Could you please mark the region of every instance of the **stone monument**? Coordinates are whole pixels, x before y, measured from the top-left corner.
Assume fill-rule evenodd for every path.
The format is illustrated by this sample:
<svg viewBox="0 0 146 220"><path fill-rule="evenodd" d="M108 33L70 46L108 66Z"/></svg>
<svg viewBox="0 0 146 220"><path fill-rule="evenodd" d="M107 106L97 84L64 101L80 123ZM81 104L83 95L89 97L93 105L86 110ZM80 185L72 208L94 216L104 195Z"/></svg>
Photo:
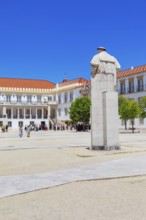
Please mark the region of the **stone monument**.
<svg viewBox="0 0 146 220"><path fill-rule="evenodd" d="M114 90L116 90L116 72L120 69L120 65L116 59L116 58L112 56L107 53L105 48L100 47L98 50L98 54L95 55L90 62L92 70L91 77L91 100L92 104L91 109L91 150L116 150L120 149L119 146L119 140L118 129L119 125L118 110L118 93Z"/></svg>

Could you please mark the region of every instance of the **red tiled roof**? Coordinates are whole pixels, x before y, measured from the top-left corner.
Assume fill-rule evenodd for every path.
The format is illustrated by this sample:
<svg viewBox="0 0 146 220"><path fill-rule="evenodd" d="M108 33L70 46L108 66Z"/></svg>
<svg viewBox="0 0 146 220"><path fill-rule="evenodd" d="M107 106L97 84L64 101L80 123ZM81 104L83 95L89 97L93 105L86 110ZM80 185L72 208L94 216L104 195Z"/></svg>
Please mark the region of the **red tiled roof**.
<svg viewBox="0 0 146 220"><path fill-rule="evenodd" d="M129 76L140 73L145 72L146 72L146 65L142 65L142 66L133 67L133 68L121 71L117 73L117 78L121 78Z"/></svg>
<svg viewBox="0 0 146 220"><path fill-rule="evenodd" d="M83 78L76 78L78 79L68 80L64 82L58 84L60 85L57 86L61 87L73 84L78 83L82 83L80 84L86 83L89 81Z"/></svg>
<svg viewBox="0 0 146 220"><path fill-rule="evenodd" d="M46 80L41 80L25 79L9 78L0 78L0 87L4 87L19 88L31 88L38 89L36 88L41 89L50 89L55 88L55 84Z"/></svg>

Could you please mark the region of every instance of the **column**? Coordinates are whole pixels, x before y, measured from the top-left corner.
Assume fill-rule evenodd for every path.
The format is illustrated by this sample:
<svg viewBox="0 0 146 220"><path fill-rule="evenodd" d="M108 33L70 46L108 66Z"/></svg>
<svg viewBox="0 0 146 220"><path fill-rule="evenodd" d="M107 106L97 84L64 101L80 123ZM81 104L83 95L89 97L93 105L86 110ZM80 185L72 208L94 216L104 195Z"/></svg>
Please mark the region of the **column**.
<svg viewBox="0 0 146 220"><path fill-rule="evenodd" d="M50 105L48 105L48 131L50 128L50 122L49 124L50 120ZM52 127L53 127L53 126L52 125Z"/></svg>
<svg viewBox="0 0 146 220"><path fill-rule="evenodd" d="M146 76L144 74L143 79L143 87L145 91L146 89Z"/></svg>
<svg viewBox="0 0 146 220"><path fill-rule="evenodd" d="M19 109L18 107L17 109L17 119L19 119L20 118Z"/></svg>
<svg viewBox="0 0 146 220"><path fill-rule="evenodd" d="M42 119L44 119L44 109L42 107Z"/></svg>
<svg viewBox="0 0 146 220"><path fill-rule="evenodd" d="M37 107L36 110L36 120L38 118L37 111Z"/></svg>
<svg viewBox="0 0 146 220"><path fill-rule="evenodd" d="M117 80L117 91L119 95L120 93L120 88L121 90L120 85L120 80Z"/></svg>
<svg viewBox="0 0 146 220"><path fill-rule="evenodd" d="M11 109L11 119L13 119L13 106Z"/></svg>
<svg viewBox="0 0 146 220"><path fill-rule="evenodd" d="M31 113L32 115L31 109L30 107L30 120L32 117Z"/></svg>
<svg viewBox="0 0 146 220"><path fill-rule="evenodd" d="M55 115L56 123L58 123L58 116L57 105L55 108Z"/></svg>
<svg viewBox="0 0 146 220"><path fill-rule="evenodd" d="M138 90L138 81L137 77L134 77L134 91L137 92Z"/></svg>
<svg viewBox="0 0 146 220"><path fill-rule="evenodd" d="M56 95L55 93L56 97L56 101L58 102L58 82L56 85Z"/></svg>
<svg viewBox="0 0 146 220"><path fill-rule="evenodd" d="M70 101L70 91L67 91L67 99L69 103Z"/></svg>
<svg viewBox="0 0 146 220"><path fill-rule="evenodd" d="M3 113L2 111L3 116L6 115L6 107L3 107Z"/></svg>
<svg viewBox="0 0 146 220"><path fill-rule="evenodd" d="M129 81L126 77L125 84L125 93L129 93Z"/></svg>
<svg viewBox="0 0 146 220"><path fill-rule="evenodd" d="M24 117L25 120L26 118L26 110L24 106L24 113L23 111Z"/></svg>
<svg viewBox="0 0 146 220"><path fill-rule="evenodd" d="M48 120L50 117L50 105L48 105Z"/></svg>

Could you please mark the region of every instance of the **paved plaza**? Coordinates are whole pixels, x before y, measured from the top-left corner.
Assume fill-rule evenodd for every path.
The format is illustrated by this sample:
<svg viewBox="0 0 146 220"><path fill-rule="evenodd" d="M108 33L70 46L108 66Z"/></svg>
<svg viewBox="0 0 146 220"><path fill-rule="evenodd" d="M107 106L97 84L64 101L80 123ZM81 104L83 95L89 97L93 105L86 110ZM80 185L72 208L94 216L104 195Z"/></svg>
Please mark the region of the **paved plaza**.
<svg viewBox="0 0 146 220"><path fill-rule="evenodd" d="M146 133L119 133L121 150L117 151L89 151L91 132L59 131L44 131L32 132L29 139L24 132L23 138L19 138L18 131L11 130L7 133L0 133L0 211L2 220L16 219L60 219L76 219L127 219L146 219L146 213L143 205L146 201L146 197L144 194L144 189L146 185ZM138 198L141 205L139 210L128 211L130 206L134 206L138 205ZM108 214L103 212L108 208ZM102 201L99 204L99 197ZM108 205L110 201L110 210ZM127 211L127 215L123 214ZM120 200L122 203L120 206Z"/></svg>

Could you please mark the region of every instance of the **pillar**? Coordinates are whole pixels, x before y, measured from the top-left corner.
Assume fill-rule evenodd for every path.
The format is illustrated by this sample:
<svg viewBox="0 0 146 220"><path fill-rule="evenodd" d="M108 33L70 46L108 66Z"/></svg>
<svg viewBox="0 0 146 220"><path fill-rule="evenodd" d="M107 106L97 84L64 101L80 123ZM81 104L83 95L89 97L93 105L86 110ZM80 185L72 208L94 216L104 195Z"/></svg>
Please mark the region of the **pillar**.
<svg viewBox="0 0 146 220"><path fill-rule="evenodd" d="M115 90L116 82L116 72L120 69L120 65L116 59L112 56L107 53L105 48L98 48L98 54L93 57L90 63L92 68L91 79L91 103L92 101L91 110L91 150L116 150L120 149L119 146L118 127L119 123L118 114L118 94Z"/></svg>

